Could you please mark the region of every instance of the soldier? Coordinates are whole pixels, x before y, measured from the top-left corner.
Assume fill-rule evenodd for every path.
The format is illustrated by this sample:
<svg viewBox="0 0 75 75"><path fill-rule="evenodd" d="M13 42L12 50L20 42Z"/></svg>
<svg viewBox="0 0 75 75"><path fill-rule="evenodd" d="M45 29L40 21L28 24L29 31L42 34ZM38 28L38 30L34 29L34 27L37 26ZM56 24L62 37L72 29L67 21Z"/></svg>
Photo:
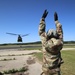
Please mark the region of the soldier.
<svg viewBox="0 0 75 75"><path fill-rule="evenodd" d="M58 16L56 12L54 14L54 19L56 26L56 30L51 29L49 30L48 31L46 34L45 30L46 26L45 21L46 15L47 17L48 12L49 11L45 10L42 16L39 26L39 35L41 39L43 51L43 63L42 67L43 73L42 71L41 75L60 75L60 66L62 62L63 64L63 61L61 57L61 53L60 50L62 49L63 45L63 33L62 26L59 22L58 20Z"/></svg>

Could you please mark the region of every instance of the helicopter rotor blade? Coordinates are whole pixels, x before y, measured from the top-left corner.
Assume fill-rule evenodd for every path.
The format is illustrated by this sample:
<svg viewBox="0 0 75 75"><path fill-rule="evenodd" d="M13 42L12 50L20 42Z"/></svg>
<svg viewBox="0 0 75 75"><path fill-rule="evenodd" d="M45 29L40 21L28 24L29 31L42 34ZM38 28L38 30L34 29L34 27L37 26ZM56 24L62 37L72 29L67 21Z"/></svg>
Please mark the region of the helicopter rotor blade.
<svg viewBox="0 0 75 75"><path fill-rule="evenodd" d="M22 35L22 37L30 35L28 34L24 34L26 35Z"/></svg>
<svg viewBox="0 0 75 75"><path fill-rule="evenodd" d="M19 34L9 33L5 33L8 34L13 35L17 35Z"/></svg>

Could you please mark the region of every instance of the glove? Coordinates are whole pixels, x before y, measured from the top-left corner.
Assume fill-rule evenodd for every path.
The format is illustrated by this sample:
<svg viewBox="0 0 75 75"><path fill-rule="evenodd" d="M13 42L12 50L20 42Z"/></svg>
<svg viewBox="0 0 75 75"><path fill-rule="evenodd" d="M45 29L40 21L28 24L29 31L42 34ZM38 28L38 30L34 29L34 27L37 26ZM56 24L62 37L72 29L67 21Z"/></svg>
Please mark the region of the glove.
<svg viewBox="0 0 75 75"><path fill-rule="evenodd" d="M42 18L44 18L45 19L48 13L48 12L49 11L45 10L42 16Z"/></svg>
<svg viewBox="0 0 75 75"><path fill-rule="evenodd" d="M57 21L58 20L58 16L56 12L54 14L54 20Z"/></svg>

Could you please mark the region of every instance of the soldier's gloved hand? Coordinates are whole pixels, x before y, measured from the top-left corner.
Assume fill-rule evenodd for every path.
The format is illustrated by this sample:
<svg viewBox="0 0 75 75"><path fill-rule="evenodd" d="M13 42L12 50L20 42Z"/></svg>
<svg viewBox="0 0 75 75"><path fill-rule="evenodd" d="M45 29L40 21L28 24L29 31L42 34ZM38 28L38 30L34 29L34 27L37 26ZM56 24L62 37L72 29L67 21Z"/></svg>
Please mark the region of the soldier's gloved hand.
<svg viewBox="0 0 75 75"><path fill-rule="evenodd" d="M48 12L49 11L45 10L42 16L42 18L44 18L45 19L48 13Z"/></svg>
<svg viewBox="0 0 75 75"><path fill-rule="evenodd" d="M54 20L57 21L58 20L58 16L56 12L54 14Z"/></svg>

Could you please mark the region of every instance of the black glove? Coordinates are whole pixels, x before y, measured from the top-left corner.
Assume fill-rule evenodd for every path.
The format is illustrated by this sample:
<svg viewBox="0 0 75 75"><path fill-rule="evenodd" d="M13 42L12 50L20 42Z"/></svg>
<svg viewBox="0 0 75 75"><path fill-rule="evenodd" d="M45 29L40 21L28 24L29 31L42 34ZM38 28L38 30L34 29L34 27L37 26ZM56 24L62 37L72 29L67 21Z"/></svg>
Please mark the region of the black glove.
<svg viewBox="0 0 75 75"><path fill-rule="evenodd" d="M54 20L57 21L58 20L58 16L56 12L54 14Z"/></svg>
<svg viewBox="0 0 75 75"><path fill-rule="evenodd" d="M48 12L49 11L45 10L42 16L42 18L44 18L45 19L48 13Z"/></svg>

